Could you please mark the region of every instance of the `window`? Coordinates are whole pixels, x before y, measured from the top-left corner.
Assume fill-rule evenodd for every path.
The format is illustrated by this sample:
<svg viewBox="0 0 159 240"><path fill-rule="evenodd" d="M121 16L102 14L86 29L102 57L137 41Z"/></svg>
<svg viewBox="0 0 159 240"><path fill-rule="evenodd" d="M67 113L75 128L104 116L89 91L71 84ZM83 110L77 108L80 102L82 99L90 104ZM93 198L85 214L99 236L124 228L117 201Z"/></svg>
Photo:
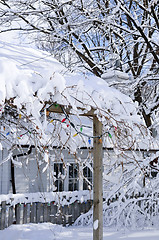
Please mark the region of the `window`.
<svg viewBox="0 0 159 240"><path fill-rule="evenodd" d="M92 181L92 172L89 167L85 166L83 169L83 177L84 175L83 184L83 190L87 190L91 188L92 190L92 185L91 187Z"/></svg>
<svg viewBox="0 0 159 240"><path fill-rule="evenodd" d="M76 163L71 162L67 165L65 170L63 163L55 163L53 164L54 174L54 185L56 188L56 192L68 191L85 190L92 188L91 183L92 185L92 173L91 169L87 166L84 165L84 168ZM79 169L81 173L82 170L83 172L83 177L79 175Z"/></svg>
<svg viewBox="0 0 159 240"><path fill-rule="evenodd" d="M78 174L78 168L77 164L73 163L70 163L69 168L69 181L68 186L69 184L68 189L70 191L74 191L79 189L79 185Z"/></svg>
<svg viewBox="0 0 159 240"><path fill-rule="evenodd" d="M62 177L64 174L64 172L63 163L54 163L54 177L56 178L55 183L56 191L59 192L64 191L64 179L63 181Z"/></svg>

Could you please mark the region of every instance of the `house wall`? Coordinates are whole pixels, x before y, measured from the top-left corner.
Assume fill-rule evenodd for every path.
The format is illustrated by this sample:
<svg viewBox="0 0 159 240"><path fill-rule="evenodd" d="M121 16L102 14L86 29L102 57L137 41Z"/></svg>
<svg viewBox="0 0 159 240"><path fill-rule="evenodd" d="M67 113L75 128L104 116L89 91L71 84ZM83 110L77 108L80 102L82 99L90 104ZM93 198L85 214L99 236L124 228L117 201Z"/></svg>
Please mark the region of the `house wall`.
<svg viewBox="0 0 159 240"><path fill-rule="evenodd" d="M33 149L30 155L22 157L21 157L16 161L20 161L22 165L20 166L15 164L15 178L16 192L19 193L23 193L28 192L32 193L33 192L42 192L47 191L47 172L42 172L42 171L44 168L44 164L41 164L41 156L35 152L35 149ZM28 150L28 148L23 148L23 152L26 153ZM18 151L17 151L13 154L17 155L18 153Z"/></svg>
<svg viewBox="0 0 159 240"><path fill-rule="evenodd" d="M6 149L4 149L0 151L0 194L8 194L10 192L11 188L11 164L10 160L7 160L8 152Z"/></svg>

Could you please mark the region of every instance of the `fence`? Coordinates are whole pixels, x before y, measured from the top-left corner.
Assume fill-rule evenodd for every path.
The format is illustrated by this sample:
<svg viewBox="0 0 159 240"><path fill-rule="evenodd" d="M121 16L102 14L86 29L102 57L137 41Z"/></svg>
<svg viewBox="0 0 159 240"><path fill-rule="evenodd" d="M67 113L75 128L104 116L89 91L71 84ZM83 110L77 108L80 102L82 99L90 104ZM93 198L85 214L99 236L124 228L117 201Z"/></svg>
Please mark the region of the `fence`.
<svg viewBox="0 0 159 240"><path fill-rule="evenodd" d="M8 227L13 224L39 223L46 222L50 222L54 224L62 224L63 226L70 225L75 222L76 219L83 213L84 213L88 212L92 205L92 201L91 199L83 200L82 198L82 201L77 200L78 197L73 199L75 200L73 201L67 202L67 204L60 204L55 201L43 202L45 201L37 202L30 202L26 201L24 203L20 197L21 203L13 204L13 199L11 197L12 201L12 202L8 203L8 199L7 201L2 201L0 205L0 230L1 230ZM26 195L25 198L27 198ZM65 197L67 196L62 196Z"/></svg>

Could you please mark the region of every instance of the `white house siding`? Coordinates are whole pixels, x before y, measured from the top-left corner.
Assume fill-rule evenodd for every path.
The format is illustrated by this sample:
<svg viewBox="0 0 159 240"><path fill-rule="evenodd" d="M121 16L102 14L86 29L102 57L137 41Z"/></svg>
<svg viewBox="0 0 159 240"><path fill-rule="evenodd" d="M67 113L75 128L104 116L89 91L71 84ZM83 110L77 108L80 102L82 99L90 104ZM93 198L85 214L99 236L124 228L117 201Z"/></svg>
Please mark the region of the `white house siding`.
<svg viewBox="0 0 159 240"><path fill-rule="evenodd" d="M15 181L16 193L22 193L29 192L29 180L26 174L27 171L26 170L25 171L23 167L21 168L15 166L14 168L15 170Z"/></svg>
<svg viewBox="0 0 159 240"><path fill-rule="evenodd" d="M5 162L3 161L7 160L8 153L6 149L4 149L0 151L0 194L8 194L10 192L11 188L11 164L9 160Z"/></svg>
<svg viewBox="0 0 159 240"><path fill-rule="evenodd" d="M31 192L29 193L36 192L46 192L47 190L47 172L46 170L43 174L42 170L44 169L44 164L41 164L40 160L40 156L39 154L37 155L35 151L35 149L33 149L31 154L28 156L21 157L19 158L22 165L21 167L15 165L15 178L16 192L18 193ZM24 153L28 151L28 148L23 148L23 151ZM18 152L15 152L15 154L18 154Z"/></svg>
<svg viewBox="0 0 159 240"><path fill-rule="evenodd" d="M21 168L17 167L15 167L15 179L16 191L17 193L21 193L30 192L30 193L35 192L46 192L47 190L47 176L46 172L42 173L42 165L38 166L37 163L36 159L31 158L26 166L24 162Z"/></svg>

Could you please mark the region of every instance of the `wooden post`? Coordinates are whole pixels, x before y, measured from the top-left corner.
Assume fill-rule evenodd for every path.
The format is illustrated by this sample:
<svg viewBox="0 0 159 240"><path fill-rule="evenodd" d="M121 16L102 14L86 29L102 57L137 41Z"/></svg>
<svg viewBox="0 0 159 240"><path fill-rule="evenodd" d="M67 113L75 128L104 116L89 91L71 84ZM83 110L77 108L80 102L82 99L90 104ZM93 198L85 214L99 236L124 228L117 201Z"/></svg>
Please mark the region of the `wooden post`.
<svg viewBox="0 0 159 240"><path fill-rule="evenodd" d="M30 223L36 223L36 203L31 203L30 206Z"/></svg>
<svg viewBox="0 0 159 240"><path fill-rule="evenodd" d="M23 224L26 224L27 223L28 215L28 204L23 203Z"/></svg>
<svg viewBox="0 0 159 240"><path fill-rule="evenodd" d="M41 223L42 222L41 218L42 214L42 203L38 202L37 201L36 208L36 223Z"/></svg>
<svg viewBox="0 0 159 240"><path fill-rule="evenodd" d="M93 173L94 171L93 178L93 240L102 240L103 238L103 163L102 158L103 160L102 147L102 141L99 140L99 138L94 138L93 145ZM93 132L94 136L98 136L102 135L102 124L95 115L93 118Z"/></svg>
<svg viewBox="0 0 159 240"><path fill-rule="evenodd" d="M3 201L1 204L1 214L0 218L1 216L0 223L0 230L3 230L6 226L5 222L6 224L6 201Z"/></svg>
<svg viewBox="0 0 159 240"><path fill-rule="evenodd" d="M48 203L44 203L43 206L44 206L43 209L43 222L49 222L48 215L49 208Z"/></svg>
<svg viewBox="0 0 159 240"><path fill-rule="evenodd" d="M16 203L15 210L16 224L21 224L21 204L17 204Z"/></svg>
<svg viewBox="0 0 159 240"><path fill-rule="evenodd" d="M8 219L8 227L13 224L13 206L9 206L9 210Z"/></svg>
<svg viewBox="0 0 159 240"><path fill-rule="evenodd" d="M15 173L14 164L12 160L11 161L11 176L12 190L13 194L16 194L15 179Z"/></svg>
<svg viewBox="0 0 159 240"><path fill-rule="evenodd" d="M57 219L56 217L58 216L56 216L57 210L57 206L52 203L54 202L49 203L51 204L51 214L50 215L51 219L51 223L56 224L57 220L56 222Z"/></svg>

